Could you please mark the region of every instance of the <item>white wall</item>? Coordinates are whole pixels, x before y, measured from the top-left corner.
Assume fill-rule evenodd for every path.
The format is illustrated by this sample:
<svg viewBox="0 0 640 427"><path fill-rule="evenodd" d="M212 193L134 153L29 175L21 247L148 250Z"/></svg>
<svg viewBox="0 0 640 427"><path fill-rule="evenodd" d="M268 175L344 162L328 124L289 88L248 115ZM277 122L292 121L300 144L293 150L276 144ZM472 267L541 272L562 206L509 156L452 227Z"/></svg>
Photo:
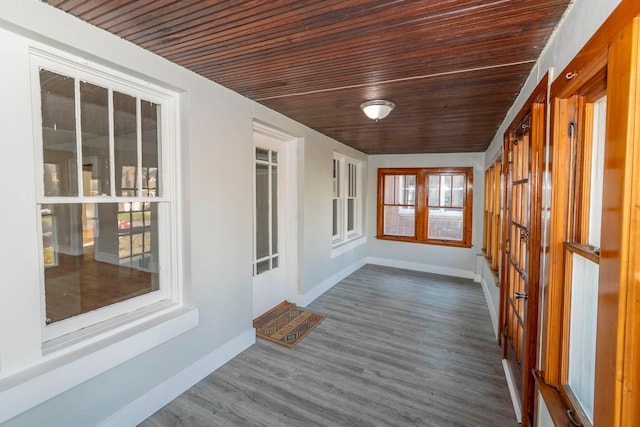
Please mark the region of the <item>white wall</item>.
<svg viewBox="0 0 640 427"><path fill-rule="evenodd" d="M299 273L298 294L308 302L333 285L333 281L365 262L366 245L331 259L331 160L334 149L366 162L366 156L278 114L210 81L36 0L3 0L0 4L0 55L3 59L0 83L0 114L3 133L0 143L4 161L0 173L0 223L4 224L2 241L12 243L0 245L0 313L0 393L20 384L5 375L5 366L16 372L30 364L37 366L41 357L40 343L26 338L18 351L7 349L2 342L9 336L31 337L40 332L40 318L34 318L22 324L12 322L14 314L40 300L36 202L30 77L28 48L35 45L51 46L175 90L180 94L180 144L183 197L177 201L183 212L182 257L185 266L182 278L189 291L188 299L200 312L199 325L174 339L85 382L9 420L6 425L89 426L109 421L120 425L132 422L128 414L155 411L167 396L178 393L218 364L240 351L253 340L251 296L253 119L258 119L301 139L297 142L299 211L297 269ZM16 287L29 290L23 300L14 299Z"/></svg>
<svg viewBox="0 0 640 427"><path fill-rule="evenodd" d="M458 154L422 154L400 155L377 155L369 156L368 191L367 212L368 216L367 227L367 235L369 239L368 261L372 263L467 278L474 278L476 263L476 255L481 252L482 227L483 221L484 174L483 170L484 158L484 153L462 153ZM473 167L473 185L472 248L459 248L444 246L400 242L376 239L377 170L381 168L402 167Z"/></svg>

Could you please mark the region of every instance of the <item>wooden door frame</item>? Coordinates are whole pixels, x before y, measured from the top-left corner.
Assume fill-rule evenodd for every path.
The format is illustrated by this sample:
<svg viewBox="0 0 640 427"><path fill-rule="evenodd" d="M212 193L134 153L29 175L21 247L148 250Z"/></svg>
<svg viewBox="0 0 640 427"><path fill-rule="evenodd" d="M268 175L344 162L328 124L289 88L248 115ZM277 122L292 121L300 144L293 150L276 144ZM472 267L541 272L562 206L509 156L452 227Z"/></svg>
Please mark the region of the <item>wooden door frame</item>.
<svg viewBox="0 0 640 427"><path fill-rule="evenodd" d="M538 311L540 288L539 290L542 219L542 179L547 122L549 79L548 72L541 80L531 95L510 125L504 136L505 148L516 129L527 114L531 114L530 144L529 195L529 237L528 268L528 296L526 300L526 322L522 360L522 388L521 393L522 427L531 426L533 421L535 388L533 372L536 366L538 343ZM504 334L506 323L507 298L506 271L509 255L503 250L501 256L503 257L500 284L500 324ZM510 162L504 161L503 172L505 178L504 207L511 209L508 200L510 193L507 175ZM502 247L506 249L506 241L508 237L508 219L506 214L502 226ZM503 357L506 357L506 341L502 339ZM508 160L508 152L503 152L503 158Z"/></svg>
<svg viewBox="0 0 640 427"><path fill-rule="evenodd" d="M568 223L566 212L570 192L568 186L568 165L560 159L569 149L566 125L570 119L567 103L590 79L604 68L607 72L607 120L602 224L607 224L601 239L600 276L595 376L594 426L620 427L640 424L640 377L639 372L640 340L640 292L637 287L640 268L640 195L637 184L640 180L640 87L640 64L638 48L640 3L635 0L624 0L585 46L560 74L552 86L550 98L553 102L550 146L553 150L553 194L550 236L550 270L547 277L549 289L545 297L540 339L543 344L542 358L537 376L540 393L556 425L568 425L567 408L557 390L560 379L560 338L559 329L562 301L562 252L559 248L572 225Z"/></svg>

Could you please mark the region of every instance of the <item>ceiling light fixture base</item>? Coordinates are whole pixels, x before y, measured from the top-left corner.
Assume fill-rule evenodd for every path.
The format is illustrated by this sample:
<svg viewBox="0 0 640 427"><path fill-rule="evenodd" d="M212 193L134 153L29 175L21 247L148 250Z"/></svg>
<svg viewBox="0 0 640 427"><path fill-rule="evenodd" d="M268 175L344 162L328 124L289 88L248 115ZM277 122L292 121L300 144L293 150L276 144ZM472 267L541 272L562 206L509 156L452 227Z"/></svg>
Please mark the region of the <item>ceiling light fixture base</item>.
<svg viewBox="0 0 640 427"><path fill-rule="evenodd" d="M387 100L368 100L370 101L363 102L360 106L366 116L373 120L377 121L385 118L394 109L396 105L392 102Z"/></svg>

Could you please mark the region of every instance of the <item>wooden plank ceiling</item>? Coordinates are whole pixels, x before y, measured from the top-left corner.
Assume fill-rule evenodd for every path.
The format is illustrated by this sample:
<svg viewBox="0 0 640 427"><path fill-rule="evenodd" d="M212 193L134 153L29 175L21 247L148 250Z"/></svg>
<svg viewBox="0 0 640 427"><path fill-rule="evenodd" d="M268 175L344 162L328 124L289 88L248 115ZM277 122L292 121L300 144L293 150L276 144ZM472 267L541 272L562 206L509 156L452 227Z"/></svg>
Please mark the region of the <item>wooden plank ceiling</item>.
<svg viewBox="0 0 640 427"><path fill-rule="evenodd" d="M46 0L50 4L145 48L367 154L465 152L479 152L487 148L554 28L569 4L569 0L312 0L248 1L190 0ZM386 119L376 122L366 118L358 107L363 101L380 98L394 101L398 106Z"/></svg>

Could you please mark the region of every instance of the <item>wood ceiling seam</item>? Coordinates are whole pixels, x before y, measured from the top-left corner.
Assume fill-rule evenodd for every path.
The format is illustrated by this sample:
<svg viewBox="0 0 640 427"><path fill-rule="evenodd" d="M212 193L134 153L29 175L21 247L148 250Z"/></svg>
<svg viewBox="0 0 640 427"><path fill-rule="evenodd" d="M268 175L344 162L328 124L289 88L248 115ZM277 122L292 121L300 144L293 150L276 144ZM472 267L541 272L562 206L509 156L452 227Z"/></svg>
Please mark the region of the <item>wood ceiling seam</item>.
<svg viewBox="0 0 640 427"><path fill-rule="evenodd" d="M319 93L337 91L374 85L382 85L407 81L424 79L455 74L459 74L482 70L516 66L514 65L531 64L537 61L531 60L510 63L502 64L497 64L493 66L479 67L470 69L458 70L454 70L446 72L419 76L413 76L390 80L371 83L365 83L346 86L322 89L314 91L286 94L256 99L256 101L260 101L283 98Z"/></svg>

